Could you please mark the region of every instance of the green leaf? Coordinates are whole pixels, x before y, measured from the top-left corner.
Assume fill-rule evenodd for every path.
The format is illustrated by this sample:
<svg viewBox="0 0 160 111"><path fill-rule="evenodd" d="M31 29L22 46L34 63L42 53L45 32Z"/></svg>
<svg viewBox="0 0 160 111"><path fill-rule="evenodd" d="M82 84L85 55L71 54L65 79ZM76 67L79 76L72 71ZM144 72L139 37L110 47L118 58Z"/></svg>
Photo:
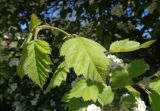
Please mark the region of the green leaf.
<svg viewBox="0 0 160 111"><path fill-rule="evenodd" d="M121 40L113 42L110 46L110 52L128 52L138 50L141 48L146 48L153 44L156 40L151 40L144 43L140 45L140 43L135 41L129 41L129 39L123 39L125 40Z"/></svg>
<svg viewBox="0 0 160 111"><path fill-rule="evenodd" d="M107 72L108 60L104 53L107 50L104 48L99 44L89 39L81 37L75 37L77 38L72 38L66 41L62 46L61 51L61 55L64 56L65 56L65 60L69 68L71 68L73 67L77 75L82 75L86 78L88 79L88 78L92 80L103 82L105 82Z"/></svg>
<svg viewBox="0 0 160 111"><path fill-rule="evenodd" d="M160 104L159 106L160 98L160 94L157 93L157 92L153 92L149 94L149 100L151 105L152 111L159 111L160 109Z"/></svg>
<svg viewBox="0 0 160 111"><path fill-rule="evenodd" d="M24 52L21 58L21 59L18 69L19 76L22 77L26 74L36 83L41 87L43 86L48 76L48 73L51 71L50 68L51 61L49 55L51 51L49 44L47 42L40 40L36 40L32 41L26 45L26 49L25 47L23 51Z"/></svg>
<svg viewBox="0 0 160 111"><path fill-rule="evenodd" d="M111 44L110 48L110 52L125 52L134 51L138 49L140 45L140 43L135 41L129 41L129 39L123 39L125 40L116 41Z"/></svg>
<svg viewBox="0 0 160 111"><path fill-rule="evenodd" d="M101 87L101 85L90 80L81 80L77 82L73 85L73 86L70 92L68 93L70 94L66 94L63 99L65 101L67 101L73 98L78 98L82 97L84 101L88 101L91 100L95 102L96 102L100 93L99 93L101 89L102 91L103 87L102 85Z"/></svg>
<svg viewBox="0 0 160 111"><path fill-rule="evenodd" d="M131 62L131 63L127 65L127 69L129 73L132 78L142 75L146 70L146 66L144 60L145 59L138 59L140 60L135 60Z"/></svg>
<svg viewBox="0 0 160 111"><path fill-rule="evenodd" d="M156 79L155 79L150 83L149 88L159 93L160 95L160 79L158 78Z"/></svg>
<svg viewBox="0 0 160 111"><path fill-rule="evenodd" d="M98 102L103 106L104 106L111 103L113 101L114 97L114 92L113 94L112 90L110 86L106 86L105 84L105 87L98 97Z"/></svg>
<svg viewBox="0 0 160 111"><path fill-rule="evenodd" d="M29 30L32 31L39 25L43 22L34 14L32 14L31 17L30 25L29 26Z"/></svg>
<svg viewBox="0 0 160 111"><path fill-rule="evenodd" d="M147 48L155 42L157 40L150 40L140 45L140 48Z"/></svg>
<svg viewBox="0 0 160 111"><path fill-rule="evenodd" d="M61 86L59 85L63 82L61 81L65 81L67 76L67 74L69 71L70 70L66 67L64 62L62 62L58 67L55 72L55 73L52 77L47 89L53 88L57 86Z"/></svg>
<svg viewBox="0 0 160 111"><path fill-rule="evenodd" d="M130 93L131 94L135 97L140 97L140 93L135 89L131 86L126 86L126 88Z"/></svg>
<svg viewBox="0 0 160 111"><path fill-rule="evenodd" d="M89 104L90 106L91 102L87 101L88 102L85 102L78 98L74 98L72 99L68 102L69 111L84 111L84 109L86 109Z"/></svg>
<svg viewBox="0 0 160 111"><path fill-rule="evenodd" d="M132 82L132 80L129 74L125 68L120 68L112 72L112 75L110 79L110 83L112 87L118 88L122 88L126 86L131 84Z"/></svg>

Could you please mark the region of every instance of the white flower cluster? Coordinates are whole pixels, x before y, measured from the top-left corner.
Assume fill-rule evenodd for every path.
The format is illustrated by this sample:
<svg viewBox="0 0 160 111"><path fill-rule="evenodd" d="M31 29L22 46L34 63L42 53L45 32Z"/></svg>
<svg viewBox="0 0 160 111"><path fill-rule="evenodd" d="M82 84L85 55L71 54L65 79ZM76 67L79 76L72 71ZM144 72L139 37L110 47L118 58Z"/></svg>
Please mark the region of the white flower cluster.
<svg viewBox="0 0 160 111"><path fill-rule="evenodd" d="M124 65L123 60L118 58L114 55L109 54L107 57L108 58L110 62L109 61L109 65L111 69L115 69L119 67L123 67Z"/></svg>
<svg viewBox="0 0 160 111"><path fill-rule="evenodd" d="M137 107L135 107L134 106L133 111L146 111L146 106L143 100L140 99L142 98L137 98L136 96L136 103Z"/></svg>
<svg viewBox="0 0 160 111"><path fill-rule="evenodd" d="M88 105L87 110L88 111L102 111L100 107L99 107L94 104L90 104L92 105Z"/></svg>

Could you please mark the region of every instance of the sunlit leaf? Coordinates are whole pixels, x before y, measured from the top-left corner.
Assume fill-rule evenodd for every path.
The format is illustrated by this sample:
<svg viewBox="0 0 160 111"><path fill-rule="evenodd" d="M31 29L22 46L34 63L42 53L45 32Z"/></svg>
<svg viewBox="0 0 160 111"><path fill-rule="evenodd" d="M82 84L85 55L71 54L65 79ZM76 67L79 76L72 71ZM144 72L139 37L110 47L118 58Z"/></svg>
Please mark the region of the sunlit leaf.
<svg viewBox="0 0 160 111"><path fill-rule="evenodd" d="M140 43L135 41L129 41L129 39L123 39L125 40L116 41L111 44L110 48L110 52L126 52L133 51L138 49L140 45Z"/></svg>
<svg viewBox="0 0 160 111"><path fill-rule="evenodd" d="M101 90L103 89L103 85L102 87L101 85L90 80L79 80L81 81L76 82L73 86L71 90L68 94L65 95L63 100L66 101L67 101L73 98L78 98L82 97L84 101L88 101L91 100L95 102L96 102L100 93L100 89Z"/></svg>
<svg viewBox="0 0 160 111"><path fill-rule="evenodd" d="M111 103L113 101L114 97L114 92L113 94L112 90L110 86L106 86L105 84L105 87L98 97L98 102L103 106L104 106Z"/></svg>
<svg viewBox="0 0 160 111"><path fill-rule="evenodd" d="M146 48L153 44L156 40L150 40L140 45L140 48Z"/></svg>
<svg viewBox="0 0 160 111"><path fill-rule="evenodd" d="M146 48L153 44L156 40L151 40L144 43L140 45L140 43L138 42L127 39L123 39L125 40L121 40L113 42L110 46L110 52L128 52L138 50L142 48Z"/></svg>
<svg viewBox="0 0 160 111"><path fill-rule="evenodd" d="M81 37L75 37L77 38L72 38L66 41L62 46L61 51L61 55L64 56L65 56L65 60L69 68L74 68L75 71L77 75L82 75L86 78L88 78L92 80L103 82L105 82L106 77L107 73L107 70L108 60L104 53L106 50L106 49L102 47L102 46L95 42L89 39Z"/></svg>
<svg viewBox="0 0 160 111"><path fill-rule="evenodd" d="M26 74L30 77L29 78L39 85L41 87L43 86L48 76L48 74L50 71L50 67L51 61L49 55L51 51L51 50L48 43L44 41L40 40L36 40L32 41L26 45L26 48L22 51L24 52L21 58L20 64L19 65L18 72L21 78L22 77Z"/></svg>

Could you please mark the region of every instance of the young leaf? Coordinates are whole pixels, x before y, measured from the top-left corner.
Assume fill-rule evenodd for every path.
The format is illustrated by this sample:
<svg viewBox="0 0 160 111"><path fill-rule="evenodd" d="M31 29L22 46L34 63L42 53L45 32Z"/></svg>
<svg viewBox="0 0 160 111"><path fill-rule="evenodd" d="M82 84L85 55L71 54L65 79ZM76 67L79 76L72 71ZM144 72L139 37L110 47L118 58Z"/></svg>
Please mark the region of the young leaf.
<svg viewBox="0 0 160 111"><path fill-rule="evenodd" d="M155 42L157 40L150 40L140 45L140 48L147 48Z"/></svg>
<svg viewBox="0 0 160 111"><path fill-rule="evenodd" d="M131 84L132 82L132 80L128 72L126 72L128 71L123 68L120 68L112 72L112 75L110 79L110 83L112 87L121 88L125 87L126 86Z"/></svg>
<svg viewBox="0 0 160 111"><path fill-rule="evenodd" d="M69 69L66 67L64 62L62 62L58 67L55 72L55 73L52 77L47 89L52 88L54 88L56 86L61 86L59 85L63 82L61 81L65 81L67 76L67 72L69 72Z"/></svg>
<svg viewBox="0 0 160 111"><path fill-rule="evenodd" d="M105 82L107 72L108 60L104 53L107 50L104 48L99 44L89 39L81 37L75 37L77 38L72 38L68 40L62 45L61 52L60 52L62 56L65 56L65 60L69 68L71 68L73 67L77 75L82 75L86 78L88 79L88 78L92 80L103 82Z"/></svg>
<svg viewBox="0 0 160 111"><path fill-rule="evenodd" d="M138 49L140 45L140 43L135 41L129 41L129 39L123 39L125 40L116 41L111 44L110 48L110 52L125 52L134 51Z"/></svg>
<svg viewBox="0 0 160 111"><path fill-rule="evenodd" d="M81 80L79 81L73 85L72 89L71 90L69 93L70 94L65 95L63 100L66 101L67 101L75 97L75 98L79 98L82 97L84 101L88 101L91 100L95 102L97 101L99 94L100 90L104 87L102 86L101 85L90 80Z"/></svg>
<svg viewBox="0 0 160 111"><path fill-rule="evenodd" d="M44 41L40 40L34 40L27 44L25 49L23 50L24 52L21 58L22 58L20 62L19 69L18 67L18 72L21 78L22 76L23 78L23 75L27 74L31 79L41 87L43 86L48 76L48 74L50 71L50 67L51 61L49 55L51 51L51 50L48 43Z"/></svg>
<svg viewBox="0 0 160 111"><path fill-rule="evenodd" d="M151 92L149 95L149 100L151 105L152 111L159 111L160 109L159 100L160 102L160 94L156 92Z"/></svg>
<svg viewBox="0 0 160 111"><path fill-rule="evenodd" d="M156 79L155 79L150 83L149 88L159 93L160 95L160 79L158 78Z"/></svg>
<svg viewBox="0 0 160 111"><path fill-rule="evenodd" d="M110 46L110 52L128 52L138 50L141 48L147 48L148 47L156 41L157 40L151 40L144 43L140 45L140 43L135 41L129 41L129 39L126 39L122 40L113 42Z"/></svg>
<svg viewBox="0 0 160 111"><path fill-rule="evenodd" d="M103 106L104 106L111 103L113 101L114 97L114 93L112 91L110 86L106 86L105 84L105 87L98 97L98 102Z"/></svg>
<svg viewBox="0 0 160 111"><path fill-rule="evenodd" d="M30 25L29 26L29 30L32 31L39 25L43 22L34 14L32 14L31 17Z"/></svg>
<svg viewBox="0 0 160 111"><path fill-rule="evenodd" d="M129 73L132 78L142 75L146 70L146 66L145 63L143 59L138 59L140 60L135 60L131 62L131 63L127 65L127 69Z"/></svg>

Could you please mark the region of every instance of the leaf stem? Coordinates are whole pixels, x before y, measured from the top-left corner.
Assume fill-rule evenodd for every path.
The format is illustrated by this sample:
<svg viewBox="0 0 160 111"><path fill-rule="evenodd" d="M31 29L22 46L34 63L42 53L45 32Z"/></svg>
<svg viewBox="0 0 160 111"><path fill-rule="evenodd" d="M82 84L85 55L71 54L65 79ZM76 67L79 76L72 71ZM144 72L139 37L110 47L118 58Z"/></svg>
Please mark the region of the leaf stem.
<svg viewBox="0 0 160 111"><path fill-rule="evenodd" d="M42 26L38 26L35 31L34 38L35 41L38 37L37 37L39 32L42 30L46 29L50 29L59 31L64 34L68 37L70 37L72 35L63 30L57 27L52 26L48 25L40 25Z"/></svg>

